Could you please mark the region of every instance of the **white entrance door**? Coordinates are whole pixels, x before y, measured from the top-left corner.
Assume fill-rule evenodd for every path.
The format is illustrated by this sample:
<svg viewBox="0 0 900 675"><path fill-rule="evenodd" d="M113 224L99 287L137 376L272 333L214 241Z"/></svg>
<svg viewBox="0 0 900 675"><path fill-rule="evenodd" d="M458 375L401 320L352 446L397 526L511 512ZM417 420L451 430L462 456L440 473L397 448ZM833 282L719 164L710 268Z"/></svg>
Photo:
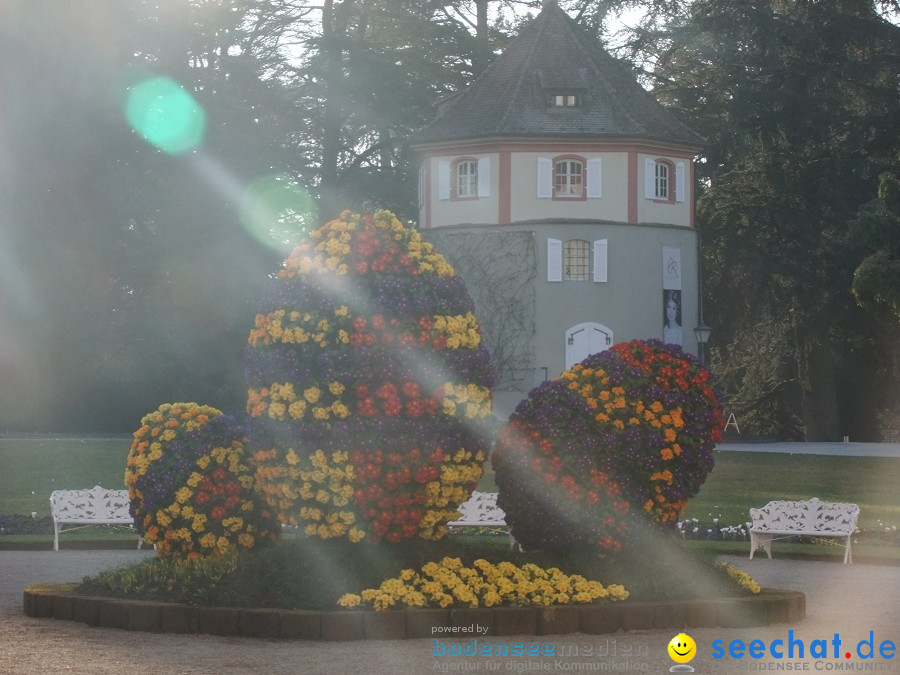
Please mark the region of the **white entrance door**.
<svg viewBox="0 0 900 675"><path fill-rule="evenodd" d="M566 370L591 355L608 349L613 344L613 334L610 328L598 323L586 322L572 327L566 331Z"/></svg>

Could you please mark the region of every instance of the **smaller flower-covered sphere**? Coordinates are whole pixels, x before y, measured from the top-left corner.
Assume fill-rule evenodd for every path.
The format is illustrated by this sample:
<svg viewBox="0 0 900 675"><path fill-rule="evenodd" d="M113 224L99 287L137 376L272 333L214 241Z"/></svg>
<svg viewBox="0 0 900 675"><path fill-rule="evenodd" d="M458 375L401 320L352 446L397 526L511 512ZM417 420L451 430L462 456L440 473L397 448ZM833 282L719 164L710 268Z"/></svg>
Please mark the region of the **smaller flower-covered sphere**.
<svg viewBox="0 0 900 675"><path fill-rule="evenodd" d="M142 425L134 435L126 470L126 480L131 500L131 512L138 530L147 542L155 545L159 555L187 558L221 555L232 550L249 550L261 544L274 541L279 530L269 508L257 500L252 472L244 462L244 434L233 419L212 408L191 403L164 404L159 410L144 417Z"/></svg>
<svg viewBox="0 0 900 675"><path fill-rule="evenodd" d="M665 526L673 526L691 496L696 494L713 466L712 452L724 425L720 403L710 383L710 374L679 347L654 340L620 343L564 371L559 379L539 385L519 406L502 432L492 459L500 492L498 503L505 511L515 537L526 547L560 549L575 546L594 546L617 552L629 536L630 520L640 516Z"/></svg>

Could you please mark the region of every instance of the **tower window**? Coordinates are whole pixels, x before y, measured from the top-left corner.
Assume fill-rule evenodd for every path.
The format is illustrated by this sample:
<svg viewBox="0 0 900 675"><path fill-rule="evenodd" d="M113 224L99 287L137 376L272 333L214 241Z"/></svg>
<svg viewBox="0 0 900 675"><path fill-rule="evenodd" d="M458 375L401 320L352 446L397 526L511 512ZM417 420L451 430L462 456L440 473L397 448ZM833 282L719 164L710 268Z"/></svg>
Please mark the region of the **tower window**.
<svg viewBox="0 0 900 675"><path fill-rule="evenodd" d="M580 158L565 158L554 160L554 186L553 197L565 199L584 199L584 160Z"/></svg>
<svg viewBox="0 0 900 675"><path fill-rule="evenodd" d="M654 193L656 199L668 200L669 195L669 190L670 174L668 164L663 162L655 162L655 188Z"/></svg>
<svg viewBox="0 0 900 675"><path fill-rule="evenodd" d="M580 280L587 281L590 277L590 263L591 259L590 252L591 246L590 242L582 240L569 240L565 242L564 267L564 280Z"/></svg>
<svg viewBox="0 0 900 675"><path fill-rule="evenodd" d="M456 198L473 198L478 196L477 169L479 164L474 160L461 160L456 165Z"/></svg>

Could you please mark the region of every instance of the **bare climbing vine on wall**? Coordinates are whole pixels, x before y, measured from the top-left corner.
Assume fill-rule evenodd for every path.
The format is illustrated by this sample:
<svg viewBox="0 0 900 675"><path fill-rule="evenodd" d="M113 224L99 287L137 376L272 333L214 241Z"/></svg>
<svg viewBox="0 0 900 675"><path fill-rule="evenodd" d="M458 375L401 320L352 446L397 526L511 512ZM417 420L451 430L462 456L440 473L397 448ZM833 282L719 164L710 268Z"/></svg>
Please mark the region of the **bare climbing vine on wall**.
<svg viewBox="0 0 900 675"><path fill-rule="evenodd" d="M476 314L498 375L496 389L510 391L529 391L534 385L535 284L536 260L534 236L532 232L506 232L494 230L482 232L444 232L429 230L422 233L439 248L465 282L476 308Z"/></svg>

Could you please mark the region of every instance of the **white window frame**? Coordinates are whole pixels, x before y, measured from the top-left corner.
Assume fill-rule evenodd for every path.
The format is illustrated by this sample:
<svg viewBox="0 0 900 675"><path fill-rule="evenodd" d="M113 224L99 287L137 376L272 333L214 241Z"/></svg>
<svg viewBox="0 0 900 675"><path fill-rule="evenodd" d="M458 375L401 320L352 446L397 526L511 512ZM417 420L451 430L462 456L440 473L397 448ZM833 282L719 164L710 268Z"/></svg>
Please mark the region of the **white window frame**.
<svg viewBox="0 0 900 675"><path fill-rule="evenodd" d="M670 187L670 167L668 163L657 160L654 164L654 199L665 201L669 201Z"/></svg>
<svg viewBox="0 0 900 675"><path fill-rule="evenodd" d="M686 201L686 174L687 170L686 163L682 161L676 162L669 159L660 158L654 159L646 158L645 163L645 175L644 186L646 199L661 203L682 203ZM662 171L661 166L665 169L665 177L661 176Z"/></svg>
<svg viewBox="0 0 900 675"><path fill-rule="evenodd" d="M553 180L552 191L554 199L565 200L582 200L586 198L585 173L586 163L582 158L574 157L561 157L553 160ZM565 168L564 172L559 170L561 166ZM578 192L573 191L577 184ZM577 183L573 178L578 177ZM572 170L577 167L577 171ZM562 186L562 190L557 189Z"/></svg>
<svg viewBox="0 0 900 675"><path fill-rule="evenodd" d="M587 242L589 246L588 252L590 256L588 270L589 277L596 283L606 283L608 279L608 239L601 239L591 242ZM548 238L547 243L547 282L560 282L564 280L575 280L564 274L566 258L564 244L569 244L560 240Z"/></svg>
<svg viewBox="0 0 900 675"><path fill-rule="evenodd" d="M478 161L474 159L463 159L455 163L456 168L454 177L456 190L455 193L456 198L461 199L477 198L479 196L478 191Z"/></svg>
<svg viewBox="0 0 900 675"><path fill-rule="evenodd" d="M564 280L569 281L588 281L591 277L592 265L591 242L585 240L575 239L565 240L563 267Z"/></svg>

